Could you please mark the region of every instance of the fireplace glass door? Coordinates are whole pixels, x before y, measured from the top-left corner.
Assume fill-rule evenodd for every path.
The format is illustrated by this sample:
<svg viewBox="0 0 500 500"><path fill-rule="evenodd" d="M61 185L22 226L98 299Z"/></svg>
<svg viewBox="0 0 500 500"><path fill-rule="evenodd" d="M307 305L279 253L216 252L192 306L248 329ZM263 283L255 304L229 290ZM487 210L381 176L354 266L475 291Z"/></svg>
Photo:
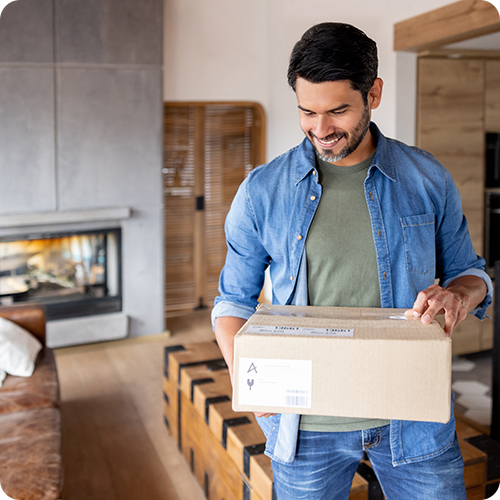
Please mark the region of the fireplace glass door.
<svg viewBox="0 0 500 500"><path fill-rule="evenodd" d="M103 230L68 233L32 234L0 239L0 304L5 305L21 302L34 301L44 303L47 319L59 319L121 311L121 230L117 228Z"/></svg>

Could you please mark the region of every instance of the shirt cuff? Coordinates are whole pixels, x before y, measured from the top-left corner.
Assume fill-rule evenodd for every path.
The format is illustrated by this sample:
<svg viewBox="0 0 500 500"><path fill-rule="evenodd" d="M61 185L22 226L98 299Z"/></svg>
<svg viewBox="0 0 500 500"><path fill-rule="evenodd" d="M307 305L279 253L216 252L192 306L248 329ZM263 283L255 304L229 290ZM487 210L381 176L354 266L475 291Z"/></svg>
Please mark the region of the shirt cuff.
<svg viewBox="0 0 500 500"><path fill-rule="evenodd" d="M475 309L469 312L480 319L489 318L486 314L487 308L492 304L493 292L493 285L491 279L486 272L481 269L474 268L470 268L470 269L452 277L443 282L442 286L445 288L454 280L460 277L470 275L476 276L484 280L487 286L487 293L484 299Z"/></svg>
<svg viewBox="0 0 500 500"><path fill-rule="evenodd" d="M214 307L211 314L212 324L212 328L214 328L215 321L218 317L222 317L229 316L242 318L248 320L255 312L255 307L242 305L227 301L219 301Z"/></svg>

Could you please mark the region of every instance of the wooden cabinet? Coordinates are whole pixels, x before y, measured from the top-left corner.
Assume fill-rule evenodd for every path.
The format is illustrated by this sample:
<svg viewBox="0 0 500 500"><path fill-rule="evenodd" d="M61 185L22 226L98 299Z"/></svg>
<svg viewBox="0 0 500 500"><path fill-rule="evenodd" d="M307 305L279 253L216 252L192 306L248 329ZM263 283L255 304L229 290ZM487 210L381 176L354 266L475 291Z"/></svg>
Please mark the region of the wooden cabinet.
<svg viewBox="0 0 500 500"><path fill-rule="evenodd" d="M435 155L440 162L450 171L461 194L464 212L468 221L472 242L477 253L483 255L484 246L485 140L485 132L500 132L500 59L431 57L419 57L418 72L417 126L417 145ZM492 348L492 320L481 322L470 316L454 333L454 354L462 354Z"/></svg>
<svg viewBox="0 0 500 500"><path fill-rule="evenodd" d="M486 68L485 75L485 104L484 108L485 112L484 121L485 132L500 132L500 60L492 60L485 63Z"/></svg>
<svg viewBox="0 0 500 500"><path fill-rule="evenodd" d="M226 253L224 222L234 196L240 184L252 169L265 161L265 118L263 108L255 103L164 103L164 156L163 177L164 199L166 294L165 310L167 317L191 311L196 308L211 307L218 292L219 275L224 264Z"/></svg>

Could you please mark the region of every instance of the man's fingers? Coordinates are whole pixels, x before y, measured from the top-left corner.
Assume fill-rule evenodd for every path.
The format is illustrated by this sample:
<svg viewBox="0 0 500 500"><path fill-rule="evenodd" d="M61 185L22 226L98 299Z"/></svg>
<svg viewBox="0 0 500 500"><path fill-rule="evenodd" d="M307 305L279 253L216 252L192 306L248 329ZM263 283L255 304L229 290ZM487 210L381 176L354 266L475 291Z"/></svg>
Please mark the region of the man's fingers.
<svg viewBox="0 0 500 500"><path fill-rule="evenodd" d="M444 330L447 336L451 336L451 334L453 331L457 323L457 316L456 312L454 313L451 311L446 311L445 314L445 321Z"/></svg>
<svg viewBox="0 0 500 500"><path fill-rule="evenodd" d="M441 288L437 285L433 285L427 289L422 291L418 294L415 302L413 306L413 310L417 316L423 316L424 312L429 308L429 302L440 292Z"/></svg>
<svg viewBox="0 0 500 500"><path fill-rule="evenodd" d="M465 319L467 315L467 310L462 307L454 310L450 310L445 312L445 323L444 330L447 336L451 336L451 335L458 324Z"/></svg>
<svg viewBox="0 0 500 500"><path fill-rule="evenodd" d="M421 314L421 318L423 323L427 324L431 322L437 315L442 313L444 308L442 303L436 299L432 299L427 302L427 307Z"/></svg>
<svg viewBox="0 0 500 500"><path fill-rule="evenodd" d="M421 292L422 293L419 293L415 302L413 306L413 310L415 313L415 315L421 316L427 306L428 297L425 293Z"/></svg>

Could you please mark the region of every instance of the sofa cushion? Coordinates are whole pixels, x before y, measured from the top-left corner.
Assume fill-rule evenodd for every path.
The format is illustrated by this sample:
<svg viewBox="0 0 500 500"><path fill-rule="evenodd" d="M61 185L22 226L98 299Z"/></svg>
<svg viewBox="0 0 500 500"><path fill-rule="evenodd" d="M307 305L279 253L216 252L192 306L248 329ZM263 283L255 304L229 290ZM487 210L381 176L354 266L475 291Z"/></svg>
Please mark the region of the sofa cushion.
<svg viewBox="0 0 500 500"><path fill-rule="evenodd" d="M15 323L0 316L0 368L9 374L17 376L30 376L33 372L37 355L42 347L41 342L29 332Z"/></svg>
<svg viewBox="0 0 500 500"><path fill-rule="evenodd" d="M53 351L48 348L44 348L40 353L37 359L35 370L31 377L19 377L8 375L5 380L3 386L0 390L0 415L11 412L21 411L29 409L38 408L55 407L59 406L59 390L56 366Z"/></svg>
<svg viewBox="0 0 500 500"><path fill-rule="evenodd" d="M0 415L0 484L3 491L11 498L27 500L58 500L61 494L62 479L61 437L60 412L54 407Z"/></svg>
<svg viewBox="0 0 500 500"><path fill-rule="evenodd" d="M17 324L32 334L45 346L46 328L46 319L43 305L35 302L31 303L20 303L13 306L0 306L0 317L3 317Z"/></svg>

